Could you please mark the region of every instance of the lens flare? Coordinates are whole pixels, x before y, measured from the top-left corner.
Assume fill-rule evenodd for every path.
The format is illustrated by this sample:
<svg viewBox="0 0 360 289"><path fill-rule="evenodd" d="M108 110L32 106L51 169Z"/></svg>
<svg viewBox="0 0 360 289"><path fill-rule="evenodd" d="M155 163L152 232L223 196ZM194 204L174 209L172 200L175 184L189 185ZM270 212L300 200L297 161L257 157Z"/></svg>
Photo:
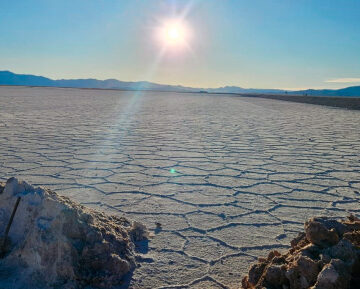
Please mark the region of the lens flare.
<svg viewBox="0 0 360 289"><path fill-rule="evenodd" d="M168 48L170 47L173 49L178 48L182 48L188 45L190 38L190 30L188 26L184 20L172 19L174 20L169 20L162 22L159 28L158 32L158 36L160 40L161 45Z"/></svg>

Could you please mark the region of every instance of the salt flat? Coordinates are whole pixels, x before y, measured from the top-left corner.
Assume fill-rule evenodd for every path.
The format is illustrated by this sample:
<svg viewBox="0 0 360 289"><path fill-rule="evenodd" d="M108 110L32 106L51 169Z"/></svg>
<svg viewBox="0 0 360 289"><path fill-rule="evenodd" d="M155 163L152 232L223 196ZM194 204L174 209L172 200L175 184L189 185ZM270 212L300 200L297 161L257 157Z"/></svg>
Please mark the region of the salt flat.
<svg viewBox="0 0 360 289"><path fill-rule="evenodd" d="M313 105L224 95L148 92L132 92L47 88L0 87L0 178L4 180L11 176L18 176L36 185L44 185L89 206L142 221L154 232L154 237L143 250L145 259L129 281L129 288L237 288L250 263L273 248L284 249L302 228L304 220L310 216L323 214L342 217L351 212L360 214L360 112Z"/></svg>

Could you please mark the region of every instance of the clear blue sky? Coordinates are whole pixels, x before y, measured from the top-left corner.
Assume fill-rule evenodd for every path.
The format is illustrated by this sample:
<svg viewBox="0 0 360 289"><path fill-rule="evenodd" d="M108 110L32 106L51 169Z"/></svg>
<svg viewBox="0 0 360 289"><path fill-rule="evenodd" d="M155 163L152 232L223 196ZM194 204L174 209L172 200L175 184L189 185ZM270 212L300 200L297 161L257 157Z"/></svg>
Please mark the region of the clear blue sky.
<svg viewBox="0 0 360 289"><path fill-rule="evenodd" d="M100 79L113 78L128 81L146 80L160 83L177 84L199 87L215 87L229 85L258 88L330 88L360 85L360 0L354 0L201 0L188 1L162 0L70 0L0 0L0 70L41 75L53 78L86 78L91 77ZM185 21L192 32L192 37L188 44L191 49L175 53L166 53L160 57L160 46L154 39L154 28L164 19L177 17L185 12Z"/></svg>

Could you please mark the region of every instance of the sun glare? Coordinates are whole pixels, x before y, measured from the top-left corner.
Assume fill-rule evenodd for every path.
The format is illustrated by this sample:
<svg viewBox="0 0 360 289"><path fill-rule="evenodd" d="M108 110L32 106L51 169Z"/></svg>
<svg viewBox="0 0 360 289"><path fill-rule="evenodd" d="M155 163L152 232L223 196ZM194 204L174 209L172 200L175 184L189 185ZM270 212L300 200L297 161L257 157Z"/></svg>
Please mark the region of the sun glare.
<svg viewBox="0 0 360 289"><path fill-rule="evenodd" d="M179 31L177 27L172 27L167 30L167 36L170 40L174 40L174 41L178 39L179 39L180 35Z"/></svg>
<svg viewBox="0 0 360 289"><path fill-rule="evenodd" d="M177 20L171 20L173 21L168 21L162 24L162 26L160 30L160 36L162 44L166 46L170 46L174 48L177 47L179 48L185 45L189 39L189 33L188 29L186 25L183 21Z"/></svg>

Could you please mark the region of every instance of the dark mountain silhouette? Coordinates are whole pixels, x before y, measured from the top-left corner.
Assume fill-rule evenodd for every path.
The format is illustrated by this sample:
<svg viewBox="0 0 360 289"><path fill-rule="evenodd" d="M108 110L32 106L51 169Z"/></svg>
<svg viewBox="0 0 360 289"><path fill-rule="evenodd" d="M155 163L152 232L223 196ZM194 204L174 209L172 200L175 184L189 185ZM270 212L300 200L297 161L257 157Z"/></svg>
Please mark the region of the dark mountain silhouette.
<svg viewBox="0 0 360 289"><path fill-rule="evenodd" d="M102 80L92 79L65 79L55 80L40 76L21 74L16 74L9 71L0 71L0 85L38 86L59 87L88 88L110 89L131 90L148 90L180 92L198 92L221 93L243 93L266 94L291 94L298 95L321 96L343 96L360 97L360 86L356 86L332 90L328 89L318 90L308 89L310 90L292 91L287 91L279 89L250 89L234 86L228 86L217 88L195 88L176 85L167 85L154 83L145 81L131 82L126 82L113 79Z"/></svg>
<svg viewBox="0 0 360 289"><path fill-rule="evenodd" d="M165 85L153 83L145 81L133 82L127 82L121 81L114 79L100 80L94 79L67 79L53 80L45 77L32 75L20 74L16 74L9 71L0 71L0 85L8 85L31 86L65 87L80 88L89 88L110 89L133 90L150 90L173 91L183 91L194 92L200 90L198 89L181 86Z"/></svg>
<svg viewBox="0 0 360 289"><path fill-rule="evenodd" d="M20 74L16 74L9 71L0 71L0 85L14 85L35 86L55 86L55 81L52 80L41 76L30 75Z"/></svg>
<svg viewBox="0 0 360 289"><path fill-rule="evenodd" d="M293 94L301 95L320 96L347 96L351 97L353 96L360 97L360 86L351 86L353 87L349 87L340 89L332 89L334 90L328 89L322 89L316 90L312 89L300 91L295 91L290 93Z"/></svg>

